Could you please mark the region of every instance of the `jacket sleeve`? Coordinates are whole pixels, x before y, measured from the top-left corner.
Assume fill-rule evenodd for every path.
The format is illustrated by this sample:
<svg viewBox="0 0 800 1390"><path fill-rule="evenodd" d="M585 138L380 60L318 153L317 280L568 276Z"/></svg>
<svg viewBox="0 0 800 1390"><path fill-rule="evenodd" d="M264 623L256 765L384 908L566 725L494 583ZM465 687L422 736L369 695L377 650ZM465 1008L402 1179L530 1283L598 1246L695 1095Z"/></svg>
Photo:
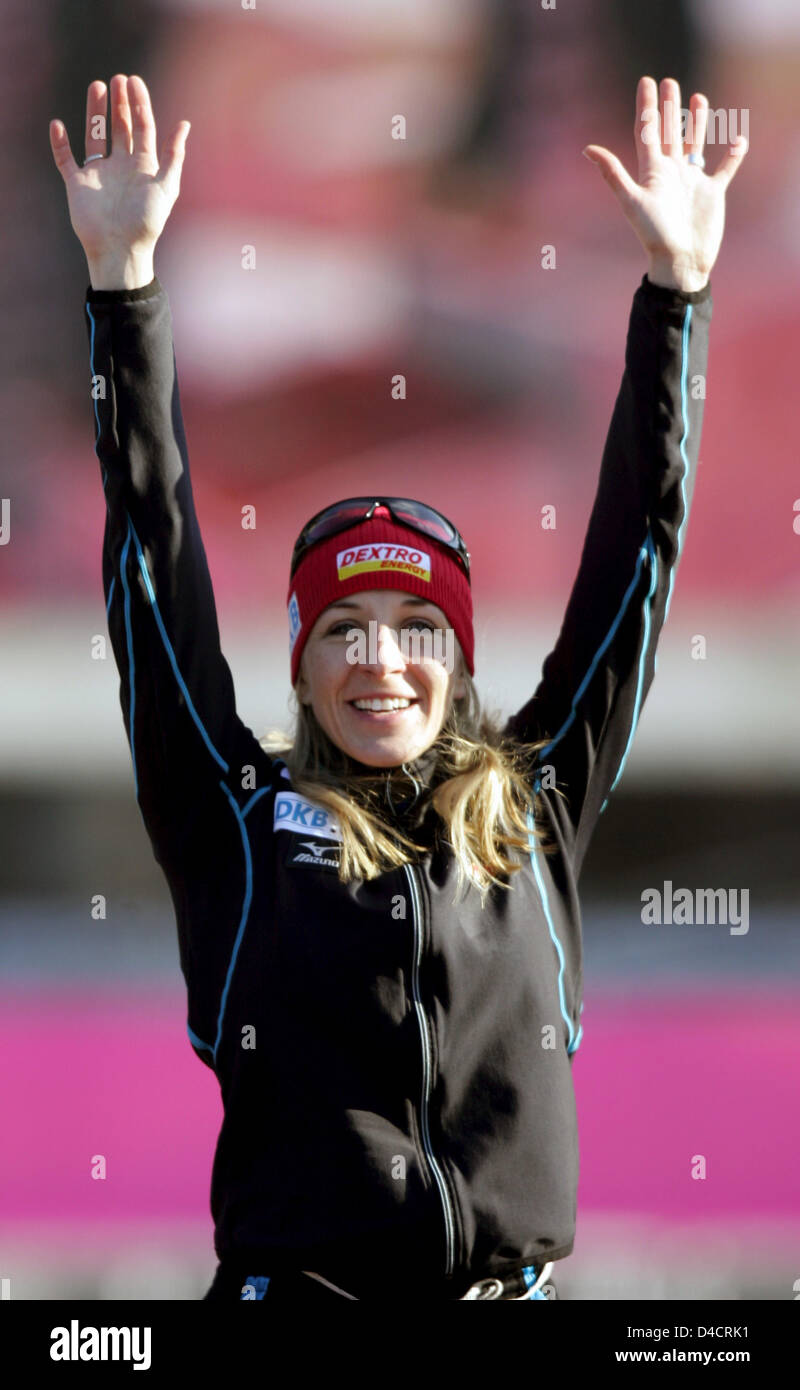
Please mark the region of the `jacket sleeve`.
<svg viewBox="0 0 800 1390"><path fill-rule="evenodd" d="M254 793L242 791L244 765L254 765L257 787L272 776L272 762L236 713L232 676L220 649L216 609L206 557L194 506L180 402L168 298L157 277L148 286L126 291L87 290L85 312L89 341L97 456L101 464L106 506L102 567L109 633L120 677L120 701L132 759L136 795L157 860L165 869L177 865L194 819L229 794L238 802Z"/></svg>
<svg viewBox="0 0 800 1390"><path fill-rule="evenodd" d="M549 740L537 755L534 789L545 785L544 768L566 796L574 869L577 878L594 828L620 778L655 671L657 642L668 611L694 486L702 424L711 305L710 284L692 294L653 285L645 275L633 298L626 345L625 367L602 458L599 481L578 570L558 640L543 664L541 680L531 699L509 720L508 733L525 740Z"/></svg>

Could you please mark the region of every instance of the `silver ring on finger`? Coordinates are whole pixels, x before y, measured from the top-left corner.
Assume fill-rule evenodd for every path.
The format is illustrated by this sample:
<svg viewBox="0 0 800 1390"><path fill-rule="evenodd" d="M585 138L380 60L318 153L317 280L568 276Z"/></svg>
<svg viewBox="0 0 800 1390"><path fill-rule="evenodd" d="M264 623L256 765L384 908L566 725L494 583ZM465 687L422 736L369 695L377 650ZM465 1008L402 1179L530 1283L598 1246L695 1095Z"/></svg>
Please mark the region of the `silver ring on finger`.
<svg viewBox="0 0 800 1390"><path fill-rule="evenodd" d="M688 162L701 168L701 169L705 167L705 159L702 154L693 152L688 155Z"/></svg>
<svg viewBox="0 0 800 1390"><path fill-rule="evenodd" d="M107 156L104 154L97 154L97 153L87 157L84 161L84 166L93 160L103 159Z"/></svg>

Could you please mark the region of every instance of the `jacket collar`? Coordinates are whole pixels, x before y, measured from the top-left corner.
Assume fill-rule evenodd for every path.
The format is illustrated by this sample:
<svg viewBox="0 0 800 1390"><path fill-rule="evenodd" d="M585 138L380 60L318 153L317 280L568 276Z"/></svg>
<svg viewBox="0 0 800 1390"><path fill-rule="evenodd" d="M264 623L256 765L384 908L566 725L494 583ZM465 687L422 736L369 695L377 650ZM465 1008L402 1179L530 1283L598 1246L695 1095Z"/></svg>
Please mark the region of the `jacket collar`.
<svg viewBox="0 0 800 1390"><path fill-rule="evenodd" d="M437 775L438 753L435 744L416 759L391 768L374 768L347 757L346 783L363 791L385 818L403 824L418 824L429 806L432 792L438 780Z"/></svg>

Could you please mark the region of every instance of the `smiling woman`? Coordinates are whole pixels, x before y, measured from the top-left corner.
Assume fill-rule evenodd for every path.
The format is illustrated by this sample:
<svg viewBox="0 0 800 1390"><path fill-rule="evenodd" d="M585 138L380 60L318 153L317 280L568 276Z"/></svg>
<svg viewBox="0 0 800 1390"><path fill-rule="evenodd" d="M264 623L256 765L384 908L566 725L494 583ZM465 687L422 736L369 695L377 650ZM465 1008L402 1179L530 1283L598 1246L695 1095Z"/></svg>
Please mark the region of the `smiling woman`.
<svg viewBox="0 0 800 1390"><path fill-rule="evenodd" d="M345 883L356 878L370 880L424 852L425 847L408 833L430 801L442 823L457 864L457 892L471 882L485 898L491 885L507 888L509 877L520 870L531 842L530 814L544 853L556 850L545 830L536 824L541 817L532 788L531 771L543 740L529 744L505 737L500 721L484 714L462 650L442 608L427 598L396 588L397 572L391 569L349 577L346 598L337 598L315 618L311 594L325 591L308 587L302 568L294 575L291 601L313 622L296 665L295 691L299 705L295 738L274 731L260 741L266 752L283 754L293 785L311 800L329 809L341 832L340 876ZM425 557L437 591L448 592L441 573L454 563L445 550ZM382 528L386 511L378 505L363 528ZM450 664L437 658L437 647L449 644L456 658ZM383 577L391 587L358 589ZM321 558L314 553L315 574Z"/></svg>
<svg viewBox="0 0 800 1390"><path fill-rule="evenodd" d="M283 754L293 785L332 814L341 835L340 878L370 880L419 856L426 846L414 835L430 806L438 819L434 833L449 843L456 867L456 895L471 883L485 901L491 887L507 888L536 841L544 852L554 852L542 804L533 790L532 768L545 739L531 742L505 737L499 721L483 714L472 679L474 645L469 553L456 525L430 505L407 497L359 497L334 502L305 523L292 552L288 605L292 680L299 707L296 738L273 732L260 742L267 753ZM436 656L442 644L454 654L450 664Z"/></svg>
<svg viewBox="0 0 800 1390"><path fill-rule="evenodd" d="M708 275L722 236L724 191L744 152L731 148L712 177L700 169L705 97L693 95L694 141L685 152L677 122L664 119L661 149L641 142L642 119L658 100L654 81L642 78L637 95L638 185L608 150L588 146L649 254L649 269L633 298L621 385L602 458L597 496L564 622L531 698L503 725L482 713L475 690L469 552L452 522L427 504L408 498L350 498L328 506L305 525L293 549L287 595L291 681L299 706L294 737L259 741L237 713L233 681L221 648L214 596L193 498L168 299L153 270L153 248L177 194L188 123L179 122L158 159L149 93L140 78L116 75L111 81L112 151L99 136L107 88L92 82L87 95L85 168L77 168L62 123L51 122L51 142L91 273L85 300L90 366L95 443L106 497L102 582L138 803L175 906L192 1048L218 1078L225 1107L210 1191L219 1266L206 1298L298 1301L318 1297L386 1301L388 1271L394 1300L542 1299L552 1263L572 1253L575 1233L578 1145L571 1061L582 1039L582 938L578 881L593 832L623 769L655 669L694 484L704 406L685 384L705 377L711 308ZM449 667L430 650L406 651L396 636L412 629L452 633L456 659ZM382 642L352 662L349 635L373 626ZM680 110L680 90L670 78L661 85L665 109Z"/></svg>

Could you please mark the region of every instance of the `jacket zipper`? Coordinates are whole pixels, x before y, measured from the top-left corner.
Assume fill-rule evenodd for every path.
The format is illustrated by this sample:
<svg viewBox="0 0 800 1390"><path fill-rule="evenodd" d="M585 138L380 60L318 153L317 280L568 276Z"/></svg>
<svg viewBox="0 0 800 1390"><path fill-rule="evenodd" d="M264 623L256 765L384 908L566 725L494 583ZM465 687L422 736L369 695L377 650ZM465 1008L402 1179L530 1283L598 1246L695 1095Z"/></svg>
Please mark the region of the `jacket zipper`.
<svg viewBox="0 0 800 1390"><path fill-rule="evenodd" d="M432 1058L428 1024L422 1003L419 986L419 975L422 950L422 918L420 898L416 879L410 865L405 863L404 867L410 884L415 945L412 978L412 993L418 1021L422 1046L423 1080L420 1114L422 1139L428 1164L438 1187L444 1215L447 1250L445 1274L449 1276L453 1271L455 1256L455 1218L444 1176L434 1155L428 1125L428 1109L432 1078Z"/></svg>

